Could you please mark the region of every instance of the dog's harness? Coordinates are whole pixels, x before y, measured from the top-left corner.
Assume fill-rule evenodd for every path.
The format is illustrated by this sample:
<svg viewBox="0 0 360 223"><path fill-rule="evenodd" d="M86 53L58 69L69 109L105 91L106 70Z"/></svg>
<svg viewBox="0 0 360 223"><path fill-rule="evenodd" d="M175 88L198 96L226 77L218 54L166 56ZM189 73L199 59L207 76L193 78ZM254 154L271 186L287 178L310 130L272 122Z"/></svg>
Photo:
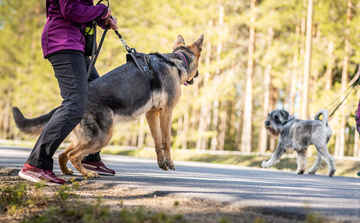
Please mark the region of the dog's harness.
<svg viewBox="0 0 360 223"><path fill-rule="evenodd" d="M144 74L149 75L151 74L151 70L148 65L147 60L148 55L141 53L137 53L137 51L133 48L132 47L131 51L126 54L126 58L127 62L133 61L136 65Z"/></svg>

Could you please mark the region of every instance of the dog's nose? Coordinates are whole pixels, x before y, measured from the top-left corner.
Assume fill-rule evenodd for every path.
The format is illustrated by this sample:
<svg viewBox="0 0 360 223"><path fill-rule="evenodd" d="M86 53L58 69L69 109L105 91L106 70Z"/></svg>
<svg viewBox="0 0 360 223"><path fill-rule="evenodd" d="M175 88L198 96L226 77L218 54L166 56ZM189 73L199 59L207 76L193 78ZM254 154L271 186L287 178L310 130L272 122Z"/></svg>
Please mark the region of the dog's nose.
<svg viewBox="0 0 360 223"><path fill-rule="evenodd" d="M265 121L264 125L265 123L265 126L269 126L270 124L270 122L269 121Z"/></svg>

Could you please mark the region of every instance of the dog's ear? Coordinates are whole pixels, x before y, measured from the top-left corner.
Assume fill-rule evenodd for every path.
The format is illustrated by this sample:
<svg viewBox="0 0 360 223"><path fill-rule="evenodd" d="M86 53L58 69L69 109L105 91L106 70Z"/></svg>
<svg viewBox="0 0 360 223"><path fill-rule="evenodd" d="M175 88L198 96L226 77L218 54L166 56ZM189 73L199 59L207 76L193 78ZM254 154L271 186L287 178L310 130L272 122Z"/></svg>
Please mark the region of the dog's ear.
<svg viewBox="0 0 360 223"><path fill-rule="evenodd" d="M179 47L180 46L181 46L185 45L185 41L181 34L179 34L176 39L175 41L174 48L175 49Z"/></svg>
<svg viewBox="0 0 360 223"><path fill-rule="evenodd" d="M199 51L202 51L202 49L204 38L204 34L203 34L199 37L200 38L193 43L198 47Z"/></svg>
<svg viewBox="0 0 360 223"><path fill-rule="evenodd" d="M289 116L289 113L283 109L281 109L280 112L284 119L284 120L288 120Z"/></svg>

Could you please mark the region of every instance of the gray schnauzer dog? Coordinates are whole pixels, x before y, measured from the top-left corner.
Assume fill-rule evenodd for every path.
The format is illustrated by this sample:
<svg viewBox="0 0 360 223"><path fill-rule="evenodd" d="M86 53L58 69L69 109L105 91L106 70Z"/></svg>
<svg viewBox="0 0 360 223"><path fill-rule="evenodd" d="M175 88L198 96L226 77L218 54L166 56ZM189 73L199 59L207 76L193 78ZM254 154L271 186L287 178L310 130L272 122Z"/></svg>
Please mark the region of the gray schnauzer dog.
<svg viewBox="0 0 360 223"><path fill-rule="evenodd" d="M264 124L269 133L275 137L279 136L279 143L274 153L268 161L262 161L262 167L269 168L273 166L279 161L281 156L290 148L298 153L297 160L298 167L297 168L296 174L303 174L306 166L306 152L309 145L314 145L317 150L317 159L311 168L306 171L310 174L314 174L320 166L322 162L322 158L323 156L328 166L328 176L332 177L336 171L335 166L335 160L332 155L328 151L327 144L332 134L332 132L328 124L328 111L325 109L321 109L314 117L315 120L303 120L297 119L284 110L274 110L270 112L267 119ZM318 119L322 115L322 120Z"/></svg>

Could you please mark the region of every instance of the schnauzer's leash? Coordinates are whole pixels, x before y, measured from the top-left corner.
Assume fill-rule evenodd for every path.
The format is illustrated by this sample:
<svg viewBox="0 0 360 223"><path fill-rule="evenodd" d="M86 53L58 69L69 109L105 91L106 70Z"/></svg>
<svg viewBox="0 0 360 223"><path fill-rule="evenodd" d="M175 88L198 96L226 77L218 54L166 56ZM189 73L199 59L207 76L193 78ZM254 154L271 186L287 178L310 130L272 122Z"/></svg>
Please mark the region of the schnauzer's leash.
<svg viewBox="0 0 360 223"><path fill-rule="evenodd" d="M326 109L332 105L334 103L343 95L348 91L349 91L346 95L345 97L333 111L329 116L329 119L334 114L343 103L349 95L353 89L354 89L356 85L360 84L360 67L360 63L357 70L355 70L356 74L352 81L351 81L352 83L344 92L326 107Z"/></svg>

